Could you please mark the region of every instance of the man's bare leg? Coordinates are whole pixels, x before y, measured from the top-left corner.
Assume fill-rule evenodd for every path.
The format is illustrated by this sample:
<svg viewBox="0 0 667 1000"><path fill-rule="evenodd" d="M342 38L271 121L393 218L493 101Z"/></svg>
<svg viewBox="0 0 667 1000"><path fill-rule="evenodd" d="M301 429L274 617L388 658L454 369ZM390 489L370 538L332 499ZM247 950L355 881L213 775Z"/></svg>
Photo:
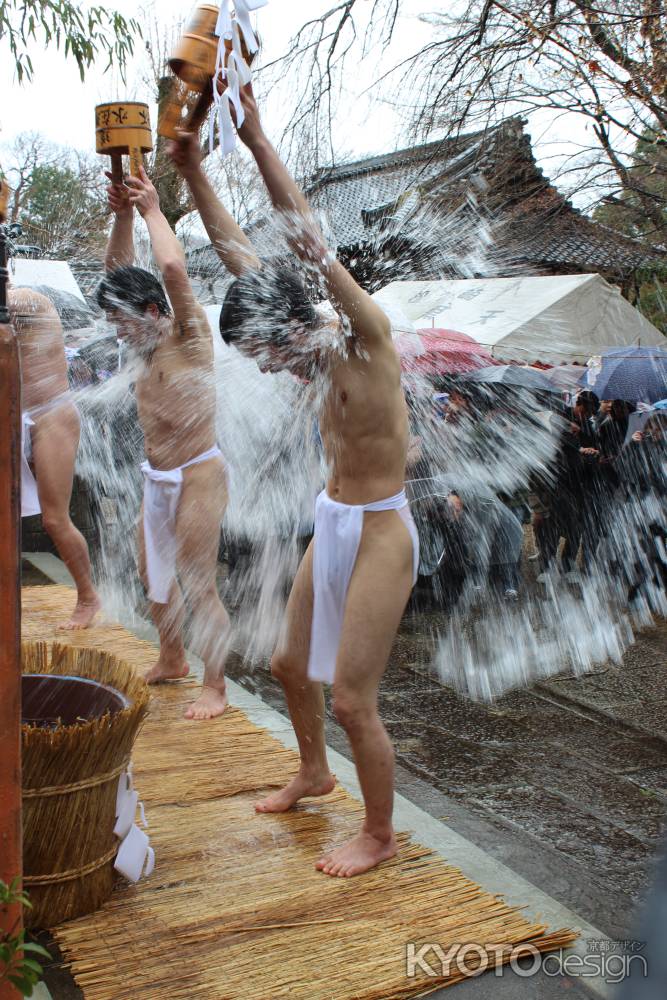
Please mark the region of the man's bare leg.
<svg viewBox="0 0 667 1000"><path fill-rule="evenodd" d="M394 787L394 755L392 746L377 709L378 688L412 587L412 543L404 523L395 511L365 513L364 529L357 559L348 594L334 682L334 711L350 740L365 804L366 814L361 831L346 844L326 854L315 866L328 875L347 877L365 872L396 853L396 843L392 823Z"/></svg>
<svg viewBox="0 0 667 1000"><path fill-rule="evenodd" d="M177 582L174 582L170 590L168 603L162 605L151 601L151 616L158 631L160 647L158 661L144 676L147 683L159 683L186 677L189 672L183 640L183 631L185 614L182 594Z"/></svg>
<svg viewBox="0 0 667 1000"><path fill-rule="evenodd" d="M60 628L82 629L90 626L101 606L101 602L92 582L90 560L87 543L70 519L69 510L80 431L79 415L73 404L65 403L48 412L34 417L35 423L32 429L32 454L43 525L72 576L77 589L77 602L70 620Z"/></svg>
<svg viewBox="0 0 667 1000"><path fill-rule="evenodd" d="M258 812L280 812L288 810L302 797L325 795L332 791L336 781L328 768L324 730L325 709L322 685L308 680L307 671L313 603L312 572L312 541L304 556L295 578L286 609L285 631L272 658L272 673L280 682L284 690L300 750L301 762L299 773L282 789L257 802L255 807Z"/></svg>
<svg viewBox="0 0 667 1000"><path fill-rule="evenodd" d="M204 662L204 680L201 694L185 712L187 719L204 720L221 715L228 705L224 668L230 640L230 622L217 590L217 569L220 533L220 527L227 501L226 477L222 460L212 459L184 470L184 481L178 510L176 528L178 543L178 569L187 605L192 613L192 647Z"/></svg>
<svg viewBox="0 0 667 1000"><path fill-rule="evenodd" d="M159 634L159 656L157 662L144 676L147 683L152 684L186 677L189 671L182 637L185 615L182 595L178 584L175 580L170 588L169 599L166 604L151 602L150 608L151 616ZM148 592L148 582L146 565L142 507L139 518L137 529L138 571L144 588Z"/></svg>

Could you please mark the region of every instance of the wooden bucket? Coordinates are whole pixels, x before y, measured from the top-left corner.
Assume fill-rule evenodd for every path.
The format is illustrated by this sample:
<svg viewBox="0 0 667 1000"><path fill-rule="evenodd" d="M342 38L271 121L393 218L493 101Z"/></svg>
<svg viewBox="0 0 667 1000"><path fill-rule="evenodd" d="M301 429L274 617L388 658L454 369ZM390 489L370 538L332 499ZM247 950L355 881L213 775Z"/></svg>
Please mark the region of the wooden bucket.
<svg viewBox="0 0 667 1000"><path fill-rule="evenodd" d="M214 33L217 17L217 9L205 5L196 12L216 10L216 19L212 22L211 35L214 45L212 62L209 58L209 50L198 52L202 62L197 65L187 59L187 54L195 50L184 42L191 36L186 33L169 63L177 78L173 80L171 90L167 98L161 106L157 131L161 137L178 140L177 128L193 133L200 129L213 102L212 79L216 68L218 40ZM242 54L248 66L253 62L254 54L249 53L242 37L241 42ZM225 67L233 47L231 39L225 39ZM218 90L221 95L227 87L227 80L219 78L217 84ZM203 30L210 24L202 20ZM204 78L198 76L205 71Z"/></svg>
<svg viewBox="0 0 667 1000"><path fill-rule="evenodd" d="M33 905L25 914L28 927L49 927L96 910L110 896L115 879L114 862L120 842L113 832L116 820L116 797L121 775L127 770L136 734L147 712L149 696L145 682L125 663L105 651L39 643L22 644L23 695L22 746L24 884Z"/></svg>
<svg viewBox="0 0 667 1000"><path fill-rule="evenodd" d="M209 86L215 71L218 45L218 39L215 32L219 11L219 6L204 4L197 6L183 36L169 61L169 65L175 75L193 90L203 92Z"/></svg>
<svg viewBox="0 0 667 1000"><path fill-rule="evenodd" d="M0 179L0 223L4 223L7 217L10 188L8 182L4 179Z"/></svg>
<svg viewBox="0 0 667 1000"><path fill-rule="evenodd" d="M161 137L175 140L179 138L177 129L193 132L198 131L205 119L212 102L212 89L210 85L202 92L191 90L179 79L173 78L170 83L170 90L160 107L157 132Z"/></svg>
<svg viewBox="0 0 667 1000"><path fill-rule="evenodd" d="M143 155L153 148L148 104L136 102L112 102L96 106L95 111L96 141L96 152L111 156L113 177L114 181L122 181L122 155L128 155L130 159L130 173L134 176L139 176L139 169L143 164Z"/></svg>

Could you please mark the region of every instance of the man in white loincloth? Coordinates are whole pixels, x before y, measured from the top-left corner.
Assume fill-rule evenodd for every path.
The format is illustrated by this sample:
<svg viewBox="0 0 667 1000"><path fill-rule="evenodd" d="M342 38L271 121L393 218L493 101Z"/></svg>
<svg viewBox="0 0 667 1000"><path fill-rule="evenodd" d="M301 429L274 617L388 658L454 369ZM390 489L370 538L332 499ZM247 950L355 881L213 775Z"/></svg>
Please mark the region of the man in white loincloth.
<svg viewBox="0 0 667 1000"><path fill-rule="evenodd" d="M184 253L160 209L157 193L142 169L141 177L108 187L109 204L115 216L105 260L107 274L98 288L97 299L118 332L139 359L140 372L135 384L139 418L144 436L147 461L142 465L145 480L144 499L138 528L139 571L151 603L151 612L160 636L159 660L146 677L150 684L186 676L188 669L183 641L184 599L192 615L193 647L205 664L202 695L185 711L186 718L207 719L222 714L227 706L224 667L229 638L229 619L217 592L216 575L221 523L227 502L227 480L224 460L216 442L215 419L216 406L212 335L203 309L196 301L186 271ZM147 225L155 260L161 272L171 305L160 282L151 273L133 266L133 204Z"/></svg>
<svg viewBox="0 0 667 1000"><path fill-rule="evenodd" d="M181 167L221 258L234 256L235 272L242 275L228 291L219 321L223 338L256 359L261 369L310 377L314 363L326 386L320 414L320 430L330 472L326 489L317 499L314 536L297 573L289 599L283 633L272 660L272 671L284 687L302 758L298 775L284 788L256 804L259 812L282 812L304 797L326 795L335 785L325 755L323 682L333 683L334 711L350 738L367 812L359 834L318 860L317 868L330 875L351 876L368 870L397 852L392 824L394 751L377 711L378 687L416 575L419 546L404 491L408 429L407 410L401 386L399 360L393 345L388 318L327 250L304 198L263 133L250 87L241 92L246 119L238 133L254 156L275 207L284 215L297 253L319 268L331 300L340 314L349 320L349 336L344 338L339 318L326 318L311 307L300 280L285 267L263 266L260 271L246 240L202 180L192 141L184 138L171 154Z"/></svg>
<svg viewBox="0 0 667 1000"><path fill-rule="evenodd" d="M72 521L69 512L80 432L79 414L70 396L62 325L56 309L48 298L30 288L10 287L8 299L11 320L17 332L21 363L22 409L21 497L23 517L42 513L42 523L71 574L77 589L77 602L70 620L60 628L82 629L90 626L100 608L100 601L92 582L89 553L86 541Z"/></svg>

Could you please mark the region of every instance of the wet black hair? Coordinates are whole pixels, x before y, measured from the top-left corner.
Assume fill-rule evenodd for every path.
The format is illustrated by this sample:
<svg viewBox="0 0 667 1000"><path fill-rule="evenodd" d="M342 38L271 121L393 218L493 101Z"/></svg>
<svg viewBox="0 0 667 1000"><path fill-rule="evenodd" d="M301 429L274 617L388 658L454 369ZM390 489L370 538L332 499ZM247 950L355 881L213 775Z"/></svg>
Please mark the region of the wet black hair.
<svg viewBox="0 0 667 1000"><path fill-rule="evenodd" d="M152 274L144 269L132 266L125 266L114 269L103 278L96 291L96 300L102 310L112 310L126 306L136 312L143 313L149 305L155 305L162 316L171 316L171 310L164 290L159 280Z"/></svg>
<svg viewBox="0 0 667 1000"><path fill-rule="evenodd" d="M266 262L260 270L249 271L233 282L227 292L220 313L219 326L222 339L229 345L246 336L265 339L282 346L287 341L290 324L297 323L308 329L313 329L321 322L317 312L309 300L306 288L299 275L287 266Z"/></svg>
<svg viewBox="0 0 667 1000"><path fill-rule="evenodd" d="M593 391L584 389L575 397L574 405L583 405L594 413L598 411L599 407L599 398Z"/></svg>

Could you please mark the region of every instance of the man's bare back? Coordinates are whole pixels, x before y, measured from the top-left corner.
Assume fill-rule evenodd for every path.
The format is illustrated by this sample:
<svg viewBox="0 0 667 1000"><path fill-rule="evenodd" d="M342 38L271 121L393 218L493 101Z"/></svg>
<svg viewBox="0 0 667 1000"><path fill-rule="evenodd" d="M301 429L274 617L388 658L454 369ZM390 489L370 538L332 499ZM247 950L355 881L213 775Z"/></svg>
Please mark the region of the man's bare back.
<svg viewBox="0 0 667 1000"><path fill-rule="evenodd" d="M10 288L8 297L10 312L18 337L22 374L22 405L24 410L35 410L51 403L59 397L64 397L69 388L63 331L61 321L55 308L47 297L29 288Z"/></svg>
<svg viewBox="0 0 667 1000"><path fill-rule="evenodd" d="M213 362L213 345L208 321L203 309L197 303L186 332L179 323L165 318L161 322L166 328L136 384L138 413L144 435L146 456L152 467L160 470L176 468L213 447L216 441L215 422L216 405Z"/></svg>
<svg viewBox="0 0 667 1000"><path fill-rule="evenodd" d="M79 414L70 397L62 326L57 312L48 298L30 288L10 288L9 299L10 315L17 331L21 363L22 393L22 409L30 416L31 459L44 526L73 577L77 587L77 603L73 615L65 627L76 629L90 627L100 607L100 601L92 583L89 554L86 541L70 520L69 510L80 431Z"/></svg>

